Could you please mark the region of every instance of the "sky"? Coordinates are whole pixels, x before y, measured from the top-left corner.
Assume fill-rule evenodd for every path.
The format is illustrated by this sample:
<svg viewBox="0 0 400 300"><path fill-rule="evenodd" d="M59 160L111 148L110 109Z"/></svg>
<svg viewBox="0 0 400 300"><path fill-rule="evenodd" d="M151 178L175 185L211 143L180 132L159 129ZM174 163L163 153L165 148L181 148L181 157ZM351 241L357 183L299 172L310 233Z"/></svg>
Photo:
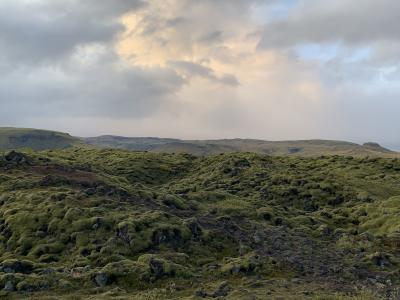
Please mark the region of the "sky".
<svg viewBox="0 0 400 300"><path fill-rule="evenodd" d="M347 140L360 143L374 141L400 149L400 21L400 0L201 0L0 0L0 126L30 127L65 131L77 136L94 136L104 134L132 136L152 136L194 139L236 138L256 138L269 140L326 139Z"/></svg>

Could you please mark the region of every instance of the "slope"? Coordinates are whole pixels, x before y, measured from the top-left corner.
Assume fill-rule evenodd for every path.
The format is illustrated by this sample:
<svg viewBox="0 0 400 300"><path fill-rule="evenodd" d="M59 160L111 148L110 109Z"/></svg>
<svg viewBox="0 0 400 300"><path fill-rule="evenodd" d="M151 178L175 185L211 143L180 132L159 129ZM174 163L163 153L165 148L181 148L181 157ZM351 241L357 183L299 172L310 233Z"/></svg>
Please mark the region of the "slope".
<svg viewBox="0 0 400 300"><path fill-rule="evenodd" d="M0 129L0 149L6 150L9 149L18 149L27 148L35 150L60 149L70 147L76 145L81 144L80 140L69 135L69 134L51 131L34 129L12 128L8 128L4 127Z"/></svg>

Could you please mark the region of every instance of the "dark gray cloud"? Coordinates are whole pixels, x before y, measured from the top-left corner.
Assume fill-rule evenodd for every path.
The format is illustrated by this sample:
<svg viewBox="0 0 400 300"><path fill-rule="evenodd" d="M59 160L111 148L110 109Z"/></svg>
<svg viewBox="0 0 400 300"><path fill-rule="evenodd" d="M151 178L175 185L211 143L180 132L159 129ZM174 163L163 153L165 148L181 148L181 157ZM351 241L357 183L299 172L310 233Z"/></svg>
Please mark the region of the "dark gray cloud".
<svg viewBox="0 0 400 300"><path fill-rule="evenodd" d="M125 30L120 18L130 13L143 11L150 1L134 0L2 0L0 4L0 74L2 78L0 85L0 122L16 124L26 119L69 117L98 117L135 119L147 117L173 98L176 94L191 78L199 76L222 85L236 86L239 81L232 75L226 74L216 75L212 69L184 61L172 63L164 67L156 66L148 67L136 66L128 63L118 56L115 49L115 43ZM164 26L180 26L191 23L183 15L170 18L165 22L160 22L157 15L146 15L146 25L143 34L150 35ZM191 1L183 1L182 5L198 5ZM244 5L243 1L232 6Z"/></svg>
<svg viewBox="0 0 400 300"><path fill-rule="evenodd" d="M209 32L199 39L199 42L206 43L217 43L222 41L223 39L223 32L219 30L215 30L217 31L213 31Z"/></svg>
<svg viewBox="0 0 400 300"><path fill-rule="evenodd" d="M239 86L239 81L235 76L231 74L225 74L221 76L217 76L214 71L214 70L206 66L200 64L187 61L169 61L168 64L171 67L184 75L184 77L189 79L196 76L204 78L216 83L219 83L232 86Z"/></svg>
<svg viewBox="0 0 400 300"><path fill-rule="evenodd" d="M72 58L63 64L61 68L45 66L35 68L21 67L8 74L0 83L0 100L2 107L0 111L0 120L6 120L12 118L20 119L44 116L63 116L67 115L75 117L96 116L114 118L137 118L144 117L158 108L161 103L171 96L184 84L184 80L172 70L160 68L144 69L138 67L124 66L114 55L107 53L91 53L97 55L97 59L91 62L77 62Z"/></svg>
<svg viewBox="0 0 400 300"><path fill-rule="evenodd" d="M125 62L115 53L113 42L124 29L119 19L124 14L143 8L146 4L139 0L84 0L57 0L53 1L3 0L0 4L0 73L2 77L0 84L0 122L13 123L29 118L70 116L71 118L93 116L115 118L138 118L146 116L154 111L184 84L184 80L174 70L165 68L143 68L130 65Z"/></svg>
<svg viewBox="0 0 400 300"><path fill-rule="evenodd" d="M119 22L117 18L123 14L139 8L145 5L139 0L120 0L116 1L106 0L99 2L94 0L80 1L76 0L34 1L12 0L1 0L0 5L0 59L12 61L16 64L48 62L64 58L72 53L77 46L93 43L101 43L108 42L115 38L116 34L122 31L123 27Z"/></svg>

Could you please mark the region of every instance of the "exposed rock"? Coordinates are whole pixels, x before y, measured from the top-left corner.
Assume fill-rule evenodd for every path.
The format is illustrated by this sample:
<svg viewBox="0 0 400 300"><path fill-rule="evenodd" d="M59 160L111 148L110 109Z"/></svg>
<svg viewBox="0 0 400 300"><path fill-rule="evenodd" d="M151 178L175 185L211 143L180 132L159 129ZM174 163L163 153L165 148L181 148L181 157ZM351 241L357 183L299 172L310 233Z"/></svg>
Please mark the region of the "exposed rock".
<svg viewBox="0 0 400 300"><path fill-rule="evenodd" d="M154 246L157 246L164 243L169 243L173 245L179 245L182 241L182 235L179 229L175 229L170 228L172 229L161 229L154 231L153 235L152 236L152 241Z"/></svg>
<svg viewBox="0 0 400 300"><path fill-rule="evenodd" d="M187 224L191 232L193 237L196 241L198 239L202 236L203 232L202 229L199 225L195 220L193 220Z"/></svg>
<svg viewBox="0 0 400 300"><path fill-rule="evenodd" d="M253 238L254 242L257 243L257 244L262 242L264 238L264 233L262 231L258 230L254 233Z"/></svg>
<svg viewBox="0 0 400 300"><path fill-rule="evenodd" d="M5 157L6 161L11 162L20 163L26 161L26 159L25 155L19 152L14 151L10 151L9 153L5 155Z"/></svg>
<svg viewBox="0 0 400 300"><path fill-rule="evenodd" d="M100 273L96 275L94 279L96 284L100 287L103 287L107 285L109 281L109 278L107 274L103 273Z"/></svg>
<svg viewBox="0 0 400 300"><path fill-rule="evenodd" d="M202 289L198 289L197 291L196 289L195 296L198 297L204 298L208 297L208 293L206 292Z"/></svg>
<svg viewBox="0 0 400 300"><path fill-rule="evenodd" d="M28 165L30 164L30 160L29 159L25 154L19 152L13 151L11 151L4 156L6 167L18 166L23 165Z"/></svg>
<svg viewBox="0 0 400 300"><path fill-rule="evenodd" d="M229 293L231 289L227 281L223 281L218 287L212 294L211 296L214 298L221 297L226 297Z"/></svg>
<svg viewBox="0 0 400 300"><path fill-rule="evenodd" d="M9 292L13 292L15 290L15 286L13 282L12 281L8 281L6 283L5 282L4 291Z"/></svg>
<svg viewBox="0 0 400 300"><path fill-rule="evenodd" d="M20 273L27 274L31 273L34 267L32 262L24 260L17 260L11 259L13 260L7 260L3 262L0 266L0 272L9 273Z"/></svg>
<svg viewBox="0 0 400 300"><path fill-rule="evenodd" d="M388 267L388 266L392 265L390 255L380 252L378 252L370 256L370 258L373 264L382 268Z"/></svg>
<svg viewBox="0 0 400 300"><path fill-rule="evenodd" d="M164 267L163 262L156 259L155 258L151 258L150 263L149 261L149 266L152 274L157 278L161 278L164 274Z"/></svg>
<svg viewBox="0 0 400 300"><path fill-rule="evenodd" d="M332 230L329 226L325 225L322 225L318 227L317 231L320 232L321 235L327 237L332 234Z"/></svg>

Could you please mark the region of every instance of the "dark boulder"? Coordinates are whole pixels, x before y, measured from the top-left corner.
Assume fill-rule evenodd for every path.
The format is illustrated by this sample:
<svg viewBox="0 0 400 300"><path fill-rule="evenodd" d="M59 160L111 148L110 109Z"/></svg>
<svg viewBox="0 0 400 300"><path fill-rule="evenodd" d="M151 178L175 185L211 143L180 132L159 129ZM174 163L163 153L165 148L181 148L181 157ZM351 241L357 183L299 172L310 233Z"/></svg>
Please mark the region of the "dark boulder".
<svg viewBox="0 0 400 300"><path fill-rule="evenodd" d="M31 163L31 159L30 161L29 157L22 153L14 151L11 151L5 155L3 159L2 165L6 167L7 168L18 166L30 165Z"/></svg>
<svg viewBox="0 0 400 300"><path fill-rule="evenodd" d="M197 291L196 289L195 296L197 297L204 298L208 297L208 293L202 289L198 289Z"/></svg>
<svg viewBox="0 0 400 300"><path fill-rule="evenodd" d="M20 260L10 259L12 260L7 260L3 262L0 266L0 272L9 273L16 273L29 274L33 271L34 267L33 263L29 261L24 260Z"/></svg>
<svg viewBox="0 0 400 300"><path fill-rule="evenodd" d="M211 296L214 298L221 297L226 297L229 293L231 290L231 289L227 281L223 281L218 287L212 294Z"/></svg>
<svg viewBox="0 0 400 300"><path fill-rule="evenodd" d="M12 281L8 281L5 283L4 290L4 291L8 292L12 292L15 291L15 286L13 282Z"/></svg>
<svg viewBox="0 0 400 300"><path fill-rule="evenodd" d="M154 258L151 258L149 265L151 273L153 274L156 279L162 278L163 277L165 273L164 269L164 265L163 262Z"/></svg>
<svg viewBox="0 0 400 300"><path fill-rule="evenodd" d="M152 243L154 246L158 246L161 244L169 244L173 246L177 246L181 244L182 242L182 234L180 230L176 228L165 228L161 229L158 229L153 232L152 239Z"/></svg>
<svg viewBox="0 0 400 300"><path fill-rule="evenodd" d="M94 280L97 286L101 287L105 287L109 282L110 280L107 274L103 273L100 273L95 276Z"/></svg>
<svg viewBox="0 0 400 300"><path fill-rule="evenodd" d="M192 236L194 240L197 240L202 236L203 232L202 228L200 226L197 222L196 220L190 220L187 225L189 229L191 232Z"/></svg>

